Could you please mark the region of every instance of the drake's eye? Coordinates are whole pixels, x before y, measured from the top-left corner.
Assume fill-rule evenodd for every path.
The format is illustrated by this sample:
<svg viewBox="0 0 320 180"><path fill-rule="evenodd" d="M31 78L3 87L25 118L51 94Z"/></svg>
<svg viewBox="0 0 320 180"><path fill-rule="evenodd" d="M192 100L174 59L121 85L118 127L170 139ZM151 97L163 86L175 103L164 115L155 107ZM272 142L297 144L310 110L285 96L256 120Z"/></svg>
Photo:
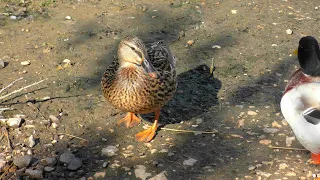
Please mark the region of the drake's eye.
<svg viewBox="0 0 320 180"><path fill-rule="evenodd" d="M135 51L135 48L133 47L130 48Z"/></svg>

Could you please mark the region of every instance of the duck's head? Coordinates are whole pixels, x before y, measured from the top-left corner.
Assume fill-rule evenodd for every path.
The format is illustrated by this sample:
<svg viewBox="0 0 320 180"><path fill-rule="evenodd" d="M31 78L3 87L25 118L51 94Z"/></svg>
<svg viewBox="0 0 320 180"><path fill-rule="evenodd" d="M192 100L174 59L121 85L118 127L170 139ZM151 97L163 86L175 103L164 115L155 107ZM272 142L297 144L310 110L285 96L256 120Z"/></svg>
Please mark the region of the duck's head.
<svg viewBox="0 0 320 180"><path fill-rule="evenodd" d="M319 61L320 54L319 45L317 41L314 37L310 36L306 36L306 37L301 38L299 42L298 53L298 57L300 66L303 72L304 73L311 76L320 76L320 59Z"/></svg>
<svg viewBox="0 0 320 180"><path fill-rule="evenodd" d="M146 59L147 58L147 54L145 46L143 42L138 37L134 36L128 36L122 40L119 45L118 50L118 56L120 65L123 66L128 65L128 66L132 65L141 66Z"/></svg>

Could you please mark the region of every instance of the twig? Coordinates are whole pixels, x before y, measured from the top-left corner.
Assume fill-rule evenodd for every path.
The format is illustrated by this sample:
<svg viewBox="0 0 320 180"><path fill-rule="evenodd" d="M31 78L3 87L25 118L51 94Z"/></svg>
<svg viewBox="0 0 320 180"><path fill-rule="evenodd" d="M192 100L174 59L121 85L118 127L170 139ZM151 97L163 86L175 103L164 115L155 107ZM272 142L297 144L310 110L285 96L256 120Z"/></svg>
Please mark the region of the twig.
<svg viewBox="0 0 320 180"><path fill-rule="evenodd" d="M166 128L163 127L159 129L170 131L179 132L188 133L192 133L207 134L215 134L219 132L215 131L198 131L186 130L182 130L176 129Z"/></svg>
<svg viewBox="0 0 320 180"><path fill-rule="evenodd" d="M6 127L2 127L1 130L3 135L6 136L7 140L8 146L12 151L13 148L11 144L11 142L9 136L8 129L7 131Z"/></svg>
<svg viewBox="0 0 320 180"><path fill-rule="evenodd" d="M4 171L0 177L0 179L3 179L4 176L7 175L7 174L12 166L13 166L13 161L9 166L7 170L5 172Z"/></svg>
<svg viewBox="0 0 320 180"><path fill-rule="evenodd" d="M32 84L29 85L21 88L10 93L0 97L0 100L12 95L13 94L17 93L28 88L38 84L46 80L47 79L42 79L44 80L41 80Z"/></svg>
<svg viewBox="0 0 320 180"><path fill-rule="evenodd" d="M307 149L295 148L283 147L279 147L270 145L269 147L268 145L269 148L274 149L280 149L289 150L304 151L309 151Z"/></svg>
<svg viewBox="0 0 320 180"><path fill-rule="evenodd" d="M0 94L6 89L10 87L16 83L18 81L22 79L23 79L23 77L19 77L21 78L17 79L11 83L9 85L5 87L0 90Z"/></svg>
<svg viewBox="0 0 320 180"><path fill-rule="evenodd" d="M76 136L70 134L64 133L58 133L58 135L65 135L75 138L85 141L89 141L89 140Z"/></svg>

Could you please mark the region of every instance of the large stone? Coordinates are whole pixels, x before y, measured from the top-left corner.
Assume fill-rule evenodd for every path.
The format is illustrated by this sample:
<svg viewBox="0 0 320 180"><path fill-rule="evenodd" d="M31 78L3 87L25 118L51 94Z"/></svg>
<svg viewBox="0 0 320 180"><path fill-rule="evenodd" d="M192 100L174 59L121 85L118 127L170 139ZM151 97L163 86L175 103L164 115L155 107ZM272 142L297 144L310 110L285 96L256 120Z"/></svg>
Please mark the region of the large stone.
<svg viewBox="0 0 320 180"><path fill-rule="evenodd" d="M67 151L60 155L60 159L59 157L60 162L64 163L68 163L73 159L76 157L69 151Z"/></svg>
<svg viewBox="0 0 320 180"><path fill-rule="evenodd" d="M13 163L20 168L28 167L29 166L32 159L32 157L28 155L24 155L26 156L21 156L14 158Z"/></svg>
<svg viewBox="0 0 320 180"><path fill-rule="evenodd" d="M79 169L82 165L82 161L81 160L77 158L73 158L69 163L69 164L67 168L70 170L75 170Z"/></svg>

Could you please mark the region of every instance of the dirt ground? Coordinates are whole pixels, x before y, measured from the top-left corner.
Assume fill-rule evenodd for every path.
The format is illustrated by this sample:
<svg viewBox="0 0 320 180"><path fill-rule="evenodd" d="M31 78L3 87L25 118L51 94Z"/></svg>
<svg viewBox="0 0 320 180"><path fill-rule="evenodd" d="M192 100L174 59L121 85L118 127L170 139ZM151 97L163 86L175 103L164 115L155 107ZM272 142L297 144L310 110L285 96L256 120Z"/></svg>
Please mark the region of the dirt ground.
<svg viewBox="0 0 320 180"><path fill-rule="evenodd" d="M73 171L68 169L65 164L59 162L53 166L54 170L43 172L43 179L140 179L137 170L141 165L146 168L146 179L165 171L167 179L218 179L313 179L311 175L319 173L319 167L307 163L310 153L302 150L272 149L269 145L282 147L303 148L297 140L290 141L294 135L281 114L279 105L286 82L292 72L299 67L297 59L293 52L302 36L309 35L319 38L320 3L316 0L301 1L285 0L268 0L264 1L242 0L195 0L185 1L171 0L160 1L142 0L106 1L94 0L27 0L23 1L3 0L0 4L0 59L6 62L4 68L0 69L0 89L21 77L24 78L0 94L2 96L15 90L41 80L45 81L20 92L0 100L0 108L9 106L12 110L3 111L4 118L10 118L18 114L23 115L24 123L18 128L8 128L9 137L14 147L13 152L9 149L5 138L0 141L0 156L7 162L0 172L2 179L29 179L18 167L10 166L11 161L31 149L35 163L27 167L32 169L43 168L36 162L46 157L58 157L69 149L81 161L83 166ZM139 126L129 129L115 125L125 114L109 105L104 99L100 86L101 77L105 69L112 62L119 40L127 35L137 35L145 40L162 39L167 41L172 51L177 57L178 89L173 99L163 108L160 119L161 127L183 130L216 132L213 134L178 132L160 129L152 143L136 143L133 136L143 129L144 124L151 125L153 114L141 116L146 120ZM102 149L108 146L115 146L118 150L114 156L106 156L101 154ZM48 120L50 115L58 116L60 121L55 129ZM35 136L36 144L32 149L27 146L30 135ZM212 77L208 71L213 61L215 69ZM294 34L287 34L286 29L291 29ZM20 65L24 61L30 61L29 65ZM191 40L195 42L191 46L186 43ZM64 59L69 59L72 63L66 64Z"/></svg>

